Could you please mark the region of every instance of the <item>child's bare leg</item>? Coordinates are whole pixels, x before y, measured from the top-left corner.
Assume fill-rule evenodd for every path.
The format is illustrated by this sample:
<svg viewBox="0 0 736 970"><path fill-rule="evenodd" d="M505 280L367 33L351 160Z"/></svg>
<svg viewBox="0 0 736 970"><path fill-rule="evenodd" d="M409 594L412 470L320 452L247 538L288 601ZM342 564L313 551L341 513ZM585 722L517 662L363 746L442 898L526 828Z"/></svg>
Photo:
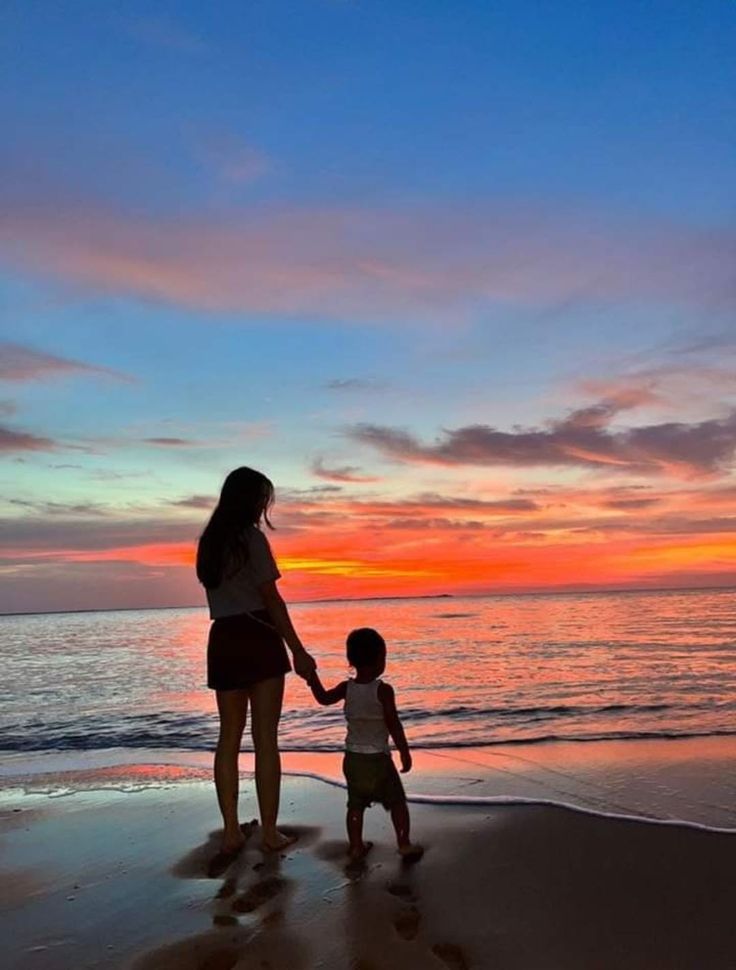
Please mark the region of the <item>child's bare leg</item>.
<svg viewBox="0 0 736 970"><path fill-rule="evenodd" d="M399 853L406 858L417 859L423 854L423 847L411 843L410 838L410 818L407 804L405 800L393 806L391 810L391 816L396 835L398 848Z"/></svg>
<svg viewBox="0 0 736 970"><path fill-rule="evenodd" d="M392 807L391 812L391 818L395 831L399 850L406 846L410 846L410 818L406 801L401 801Z"/></svg>
<svg viewBox="0 0 736 970"><path fill-rule="evenodd" d="M349 843L349 850L351 858L356 859L362 859L368 852L373 845L363 841L363 830L364 808L357 809L348 807L346 820Z"/></svg>

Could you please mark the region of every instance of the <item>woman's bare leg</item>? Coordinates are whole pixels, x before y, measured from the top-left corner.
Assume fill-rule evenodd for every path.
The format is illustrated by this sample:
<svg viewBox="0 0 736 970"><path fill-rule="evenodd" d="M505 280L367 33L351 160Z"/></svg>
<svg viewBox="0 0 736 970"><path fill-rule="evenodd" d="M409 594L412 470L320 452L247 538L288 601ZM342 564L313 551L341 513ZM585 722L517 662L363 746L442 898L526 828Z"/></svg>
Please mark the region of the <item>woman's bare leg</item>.
<svg viewBox="0 0 736 970"><path fill-rule="evenodd" d="M286 846L292 841L277 830L276 825L279 805L281 772L280 755L278 745L278 726L282 707L284 687L284 677L280 676L259 682L250 688L251 714L251 729L255 753L255 765L256 787L261 819L264 847L271 849L278 849Z"/></svg>
<svg viewBox="0 0 736 970"><path fill-rule="evenodd" d="M222 845L222 852L232 852L238 850L245 840L239 826L238 807L239 781L238 760L242 736L247 718L248 702L248 692L244 690L216 691L220 723L220 729L214 763L214 776L218 801L224 824L224 833Z"/></svg>

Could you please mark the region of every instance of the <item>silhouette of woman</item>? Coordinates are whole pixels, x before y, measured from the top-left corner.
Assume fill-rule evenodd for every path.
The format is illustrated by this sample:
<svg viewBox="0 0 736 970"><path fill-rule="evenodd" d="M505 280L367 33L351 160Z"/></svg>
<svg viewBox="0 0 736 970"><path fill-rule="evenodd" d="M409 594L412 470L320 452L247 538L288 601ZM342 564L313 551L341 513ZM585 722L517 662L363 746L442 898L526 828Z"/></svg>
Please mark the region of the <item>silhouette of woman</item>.
<svg viewBox="0 0 736 970"><path fill-rule="evenodd" d="M251 710L251 730L255 753L255 774L264 849L281 850L292 841L277 829L281 773L278 733L286 673L292 668L283 641L291 649L296 674L306 679L317 666L300 641L275 582L281 577L260 523L272 528L268 513L274 501L274 488L267 476L245 466L232 471L225 480L218 503L199 540L196 566L198 578L206 590L212 623L209 634L207 656L208 687L216 691L220 728L214 763L214 777L224 828L221 852L230 856L238 852L245 840L238 818L239 771L238 758L249 705Z"/></svg>

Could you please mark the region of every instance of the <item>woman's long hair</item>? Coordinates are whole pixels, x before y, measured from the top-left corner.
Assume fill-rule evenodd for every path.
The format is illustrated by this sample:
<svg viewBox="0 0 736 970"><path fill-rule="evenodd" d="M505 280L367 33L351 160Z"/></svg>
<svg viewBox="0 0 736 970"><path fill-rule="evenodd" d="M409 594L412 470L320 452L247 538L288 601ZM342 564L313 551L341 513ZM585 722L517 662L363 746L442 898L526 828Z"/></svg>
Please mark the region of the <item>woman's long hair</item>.
<svg viewBox="0 0 736 970"><path fill-rule="evenodd" d="M228 474L223 485L218 503L199 540L197 552L196 569L198 579L207 588L217 588L227 574L235 571L246 562L248 553L244 534L249 526L258 526L262 518L269 528L273 528L268 513L274 501L274 487L270 480L259 471L246 467L240 467Z"/></svg>

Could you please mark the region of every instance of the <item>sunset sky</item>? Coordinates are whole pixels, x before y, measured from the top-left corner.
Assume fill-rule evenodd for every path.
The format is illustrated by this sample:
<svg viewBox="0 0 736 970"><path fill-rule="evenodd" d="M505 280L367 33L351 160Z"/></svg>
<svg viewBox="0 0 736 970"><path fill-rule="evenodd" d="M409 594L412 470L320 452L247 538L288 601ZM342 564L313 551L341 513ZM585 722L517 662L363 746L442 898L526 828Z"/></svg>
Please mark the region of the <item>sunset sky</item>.
<svg viewBox="0 0 736 970"><path fill-rule="evenodd" d="M0 16L2 150L0 165L0 435L2 494L0 611L200 604L204 599L192 572L193 548L227 471L243 463L263 470L278 488L272 538L288 598L736 584L736 57L736 5L732 2L466 2L342 0L121 3L9 1Z"/></svg>

